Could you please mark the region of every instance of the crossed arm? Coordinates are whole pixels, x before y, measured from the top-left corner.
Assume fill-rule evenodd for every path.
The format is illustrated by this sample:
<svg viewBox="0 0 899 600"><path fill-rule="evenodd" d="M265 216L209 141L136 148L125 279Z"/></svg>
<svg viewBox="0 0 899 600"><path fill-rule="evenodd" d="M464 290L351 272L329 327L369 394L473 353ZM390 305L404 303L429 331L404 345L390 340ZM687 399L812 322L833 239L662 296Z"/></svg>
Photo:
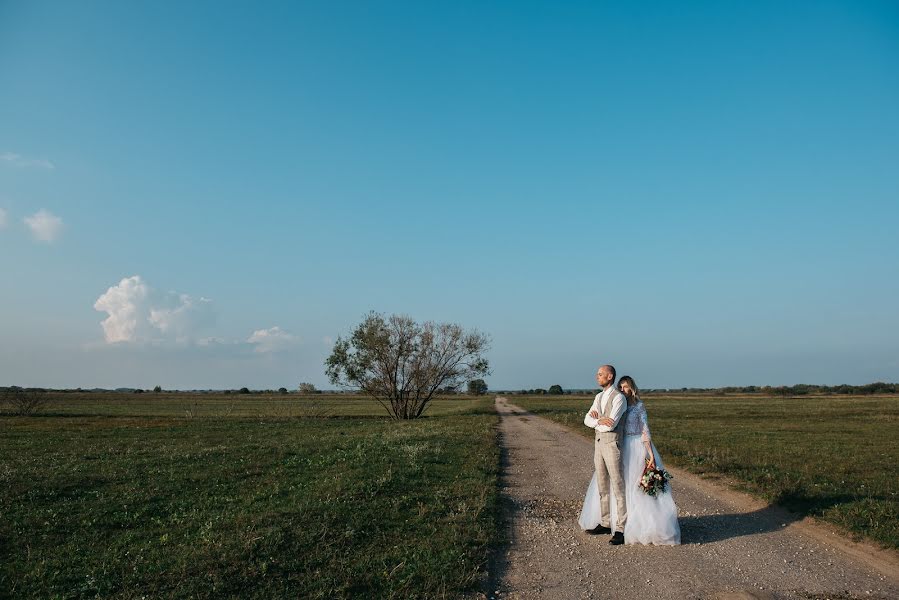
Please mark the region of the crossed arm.
<svg viewBox="0 0 899 600"><path fill-rule="evenodd" d="M590 412L588 413L591 418L597 419L598 423L596 428L600 431L610 431L617 425L626 408L626 401L622 393L616 393L612 399L612 407L610 417L604 417L600 416L598 403L599 399L595 400Z"/></svg>
<svg viewBox="0 0 899 600"><path fill-rule="evenodd" d="M599 397L595 401L587 416L597 420L596 429L602 431L610 431L617 425L626 408L627 403L622 394L617 394L613 401L611 417L604 417L599 414L598 407ZM645 418L645 413L641 414L642 428L642 442L646 452L647 459L651 468L655 468L655 458L653 453L649 431Z"/></svg>

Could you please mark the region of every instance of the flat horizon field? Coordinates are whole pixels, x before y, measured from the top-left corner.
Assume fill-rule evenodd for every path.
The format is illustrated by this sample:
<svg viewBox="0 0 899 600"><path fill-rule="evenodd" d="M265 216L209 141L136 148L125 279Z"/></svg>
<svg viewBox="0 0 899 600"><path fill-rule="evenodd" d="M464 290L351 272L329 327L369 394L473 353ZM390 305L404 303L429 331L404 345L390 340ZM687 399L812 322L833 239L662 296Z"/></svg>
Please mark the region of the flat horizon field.
<svg viewBox="0 0 899 600"><path fill-rule="evenodd" d="M483 590L489 557L506 536L499 513L500 447L492 395L439 397L419 421L394 421L374 400L352 395L51 393L42 413L30 417L0 415L0 590L12 597L131 597L136 589L151 595L209 597L350 597L364 592L387 598L451 598ZM666 462L709 477L726 477L741 489L805 515L817 517L894 550L899 548L899 508L896 440L899 436L899 397L804 397L645 395L653 437ZM589 436L581 421L592 396L508 396L510 402Z"/></svg>

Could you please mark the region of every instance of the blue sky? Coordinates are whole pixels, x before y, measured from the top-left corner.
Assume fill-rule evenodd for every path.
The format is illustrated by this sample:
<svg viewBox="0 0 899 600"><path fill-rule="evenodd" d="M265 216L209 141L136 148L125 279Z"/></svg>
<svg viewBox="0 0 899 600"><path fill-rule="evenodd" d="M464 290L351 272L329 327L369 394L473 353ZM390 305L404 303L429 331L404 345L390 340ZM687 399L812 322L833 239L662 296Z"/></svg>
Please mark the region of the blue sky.
<svg viewBox="0 0 899 600"><path fill-rule="evenodd" d="M492 388L591 387L596 365L610 361L645 387L899 381L899 240L899 5L893 2L491 3L5 2L0 9L0 385L214 387L294 387L303 380L327 387L322 363L333 339L348 332L370 310L462 324L491 334Z"/></svg>

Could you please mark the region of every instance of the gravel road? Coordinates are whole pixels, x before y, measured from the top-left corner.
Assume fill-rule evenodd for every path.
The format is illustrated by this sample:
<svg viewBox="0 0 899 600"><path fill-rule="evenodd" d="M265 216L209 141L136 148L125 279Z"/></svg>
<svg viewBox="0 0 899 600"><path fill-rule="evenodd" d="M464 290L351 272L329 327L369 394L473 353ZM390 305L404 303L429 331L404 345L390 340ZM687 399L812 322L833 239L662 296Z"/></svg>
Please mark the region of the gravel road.
<svg viewBox="0 0 899 600"><path fill-rule="evenodd" d="M504 462L502 485L505 524L509 539L496 555L490 570L489 597L507 599L555 598L677 599L692 598L742 599L812 599L899 598L899 563L895 554L845 540L839 533L733 491L679 470L670 469L674 476L672 493L678 505L683 545L672 547L638 546L609 546L607 536L589 536L579 529L577 519L586 487L592 474L592 440L523 410L497 397Z"/></svg>

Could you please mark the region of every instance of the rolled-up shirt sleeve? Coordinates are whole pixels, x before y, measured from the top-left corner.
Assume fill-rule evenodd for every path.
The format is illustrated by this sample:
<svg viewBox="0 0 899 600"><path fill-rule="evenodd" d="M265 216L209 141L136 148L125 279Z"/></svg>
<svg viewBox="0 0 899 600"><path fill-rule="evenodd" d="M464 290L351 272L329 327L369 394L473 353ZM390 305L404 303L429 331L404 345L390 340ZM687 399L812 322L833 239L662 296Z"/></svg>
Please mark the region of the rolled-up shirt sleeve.
<svg viewBox="0 0 899 600"><path fill-rule="evenodd" d="M602 432L608 432L613 430L617 425L626 408L626 401L624 395L619 392L614 395L610 401L612 402L610 417L613 421L613 426L598 425L595 430Z"/></svg>
<svg viewBox="0 0 899 600"><path fill-rule="evenodd" d="M595 396L594 401L590 408L585 415L584 420L584 425L590 428L596 428L598 424L598 420L590 416L590 412L594 410L599 411L599 404L601 396L601 393Z"/></svg>

